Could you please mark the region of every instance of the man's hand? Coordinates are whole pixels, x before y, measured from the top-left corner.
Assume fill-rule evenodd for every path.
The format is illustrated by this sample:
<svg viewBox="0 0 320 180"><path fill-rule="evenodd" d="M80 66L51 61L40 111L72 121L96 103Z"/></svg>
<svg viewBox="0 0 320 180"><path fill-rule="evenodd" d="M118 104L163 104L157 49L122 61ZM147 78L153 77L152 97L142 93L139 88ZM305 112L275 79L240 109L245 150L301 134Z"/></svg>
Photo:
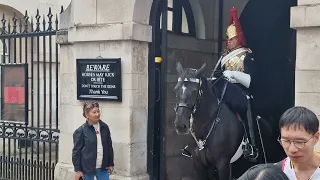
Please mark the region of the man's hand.
<svg viewBox="0 0 320 180"><path fill-rule="evenodd" d="M109 174L112 174L113 172L113 167L111 166L109 166L108 169Z"/></svg>
<svg viewBox="0 0 320 180"><path fill-rule="evenodd" d="M234 71L226 70L223 72L224 77L226 77L228 81L233 82L231 83L236 83L237 82L235 78L234 80Z"/></svg>
<svg viewBox="0 0 320 180"><path fill-rule="evenodd" d="M224 75L227 79L229 81L232 83L239 83L246 87L247 88L249 88L251 83L251 75L248 74L243 72L237 71L233 71L227 70L223 72Z"/></svg>
<svg viewBox="0 0 320 180"><path fill-rule="evenodd" d="M224 76L228 79L234 79L234 76L233 71L227 70L226 69L223 73Z"/></svg>
<svg viewBox="0 0 320 180"><path fill-rule="evenodd" d="M80 171L78 171L77 173L76 171L75 180L79 180L80 178L84 176L82 172Z"/></svg>

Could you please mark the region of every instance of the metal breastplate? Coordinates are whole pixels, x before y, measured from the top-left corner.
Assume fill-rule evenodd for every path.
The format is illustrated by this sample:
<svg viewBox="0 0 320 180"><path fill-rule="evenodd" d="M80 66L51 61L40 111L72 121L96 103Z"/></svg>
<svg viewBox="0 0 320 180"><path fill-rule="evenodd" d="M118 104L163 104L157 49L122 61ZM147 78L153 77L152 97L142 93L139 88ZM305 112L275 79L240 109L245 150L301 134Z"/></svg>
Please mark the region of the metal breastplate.
<svg viewBox="0 0 320 180"><path fill-rule="evenodd" d="M224 65L225 70L236 71L238 71L243 72L244 70L244 61L246 54L247 53L243 52L228 60Z"/></svg>

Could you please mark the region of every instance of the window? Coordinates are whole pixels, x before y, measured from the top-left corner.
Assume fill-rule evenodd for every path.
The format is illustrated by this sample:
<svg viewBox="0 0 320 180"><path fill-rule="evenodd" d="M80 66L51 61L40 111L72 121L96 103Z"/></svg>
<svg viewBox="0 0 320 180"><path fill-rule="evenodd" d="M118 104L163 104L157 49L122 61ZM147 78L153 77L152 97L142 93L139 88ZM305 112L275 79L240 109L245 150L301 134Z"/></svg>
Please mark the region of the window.
<svg viewBox="0 0 320 180"><path fill-rule="evenodd" d="M192 8L189 2L189 0L168 0L168 9L167 7L168 15L168 20L167 25L168 31L172 32L172 33L180 35L184 35L196 37L195 24L194 16L193 13ZM160 14L160 18L159 24L160 22L160 27L161 29L161 24L162 14Z"/></svg>

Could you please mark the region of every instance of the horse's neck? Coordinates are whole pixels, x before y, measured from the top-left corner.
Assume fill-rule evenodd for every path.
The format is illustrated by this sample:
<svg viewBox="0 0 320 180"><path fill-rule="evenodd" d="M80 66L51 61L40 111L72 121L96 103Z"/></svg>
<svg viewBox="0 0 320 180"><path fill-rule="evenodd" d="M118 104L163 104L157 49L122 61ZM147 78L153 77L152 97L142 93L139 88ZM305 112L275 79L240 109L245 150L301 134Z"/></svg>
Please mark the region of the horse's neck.
<svg viewBox="0 0 320 180"><path fill-rule="evenodd" d="M194 118L196 119L195 123L197 122L202 123L200 124L206 123L212 119L214 114L215 108L218 103L218 99L216 97L213 93L212 89L212 85L210 81L204 81L205 84L203 89L203 93L200 101L199 108L195 113Z"/></svg>

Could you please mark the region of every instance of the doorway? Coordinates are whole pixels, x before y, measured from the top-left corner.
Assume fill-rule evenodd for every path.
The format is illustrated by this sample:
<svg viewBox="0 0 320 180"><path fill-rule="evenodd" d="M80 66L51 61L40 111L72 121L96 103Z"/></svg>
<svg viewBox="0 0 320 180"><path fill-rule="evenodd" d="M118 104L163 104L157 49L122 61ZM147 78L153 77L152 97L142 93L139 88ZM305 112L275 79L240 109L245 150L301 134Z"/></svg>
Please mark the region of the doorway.
<svg viewBox="0 0 320 180"><path fill-rule="evenodd" d="M229 7L225 4L232 4L232 0L225 1L221 0L207 1L209 0L199 0L203 13L206 30L213 26L213 34L218 34L215 36L208 36L209 30L202 40L198 35L197 17L194 13L194 8L190 2L195 0L183 0L185 4L181 3L181 0L154 0L151 12L150 24L152 25L152 42L149 47L149 92L148 97L149 101L148 112L148 172L151 180L189 179L194 175L192 164L192 160L182 156L179 151L188 144L191 149L196 146L191 136L178 136L173 129L174 111L173 112L175 97L172 90L176 82L175 62L178 60L186 67L198 68L205 62L212 68L208 68L207 75L210 74L224 46L224 34L226 27L226 22L229 17ZM246 37L248 45L257 56L260 61L259 66L262 81L268 82L268 90L273 92L277 98L281 95L284 102L278 105L277 116L279 116L287 109L294 106L295 56L295 30L290 28L290 7L297 5L295 0L289 0L284 2L276 0L249 0L243 9L238 15ZM210 6L209 2L215 4L216 13L211 13L203 6ZM283 156L281 149L278 149L279 157ZM182 22L179 18L186 18L187 22ZM277 81L270 82L269 79L276 79ZM218 17L207 18L216 14ZM214 18L216 21L209 21Z"/></svg>

